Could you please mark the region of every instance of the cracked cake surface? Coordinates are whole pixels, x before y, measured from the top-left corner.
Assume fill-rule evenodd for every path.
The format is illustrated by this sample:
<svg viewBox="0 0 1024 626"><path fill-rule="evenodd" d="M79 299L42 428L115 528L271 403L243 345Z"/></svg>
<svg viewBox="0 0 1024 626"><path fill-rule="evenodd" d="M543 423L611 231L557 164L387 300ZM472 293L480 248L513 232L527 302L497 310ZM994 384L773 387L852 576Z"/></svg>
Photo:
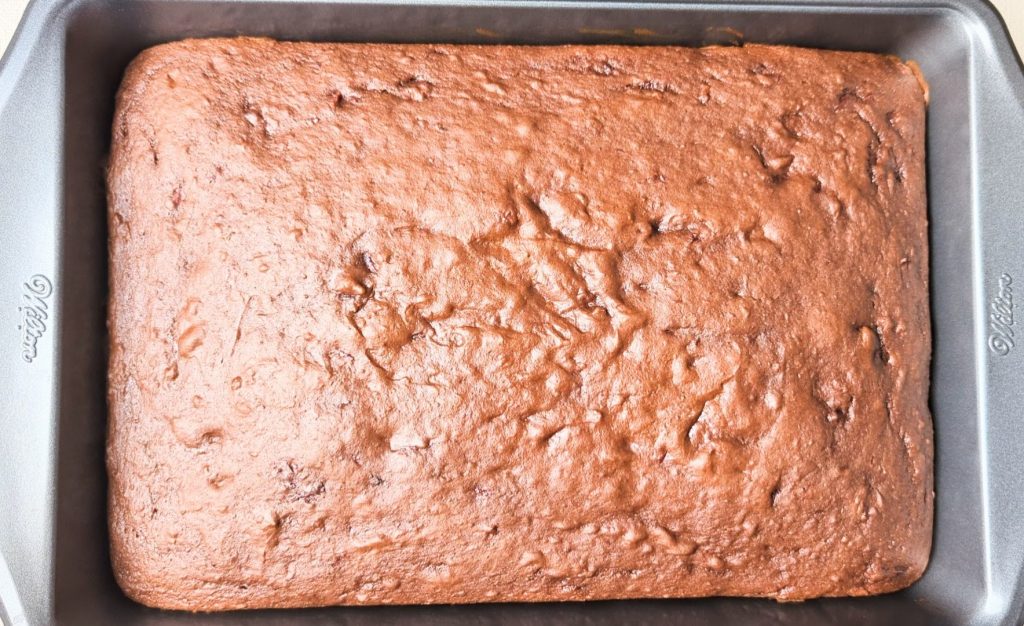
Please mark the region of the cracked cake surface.
<svg viewBox="0 0 1024 626"><path fill-rule="evenodd" d="M195 610L347 604L436 603L737 595L788 599L885 593L915 582L929 561L933 508L932 429L927 404L930 347L924 154L926 95L916 70L893 57L781 47L468 46L281 43L260 38L177 41L144 51L130 66L118 97L108 178L111 267L108 461L112 562L127 595L151 606Z"/></svg>

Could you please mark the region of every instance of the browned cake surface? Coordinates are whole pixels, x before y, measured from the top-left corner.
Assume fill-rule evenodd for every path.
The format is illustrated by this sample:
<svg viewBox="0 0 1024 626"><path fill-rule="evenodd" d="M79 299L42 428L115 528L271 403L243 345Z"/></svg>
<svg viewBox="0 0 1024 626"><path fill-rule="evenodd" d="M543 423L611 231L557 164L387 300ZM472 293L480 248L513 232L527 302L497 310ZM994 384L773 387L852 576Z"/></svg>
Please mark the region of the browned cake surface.
<svg viewBox="0 0 1024 626"><path fill-rule="evenodd" d="M109 176L111 269L109 402L110 529L115 573L128 595L148 605L199 610L317 605L739 595L795 599L888 592L916 581L928 562L932 521L932 434L927 399L929 353L924 152L925 97L914 71L891 57L787 48L467 47L437 45L325 45L242 39L179 42L147 50L130 66L118 100Z"/></svg>

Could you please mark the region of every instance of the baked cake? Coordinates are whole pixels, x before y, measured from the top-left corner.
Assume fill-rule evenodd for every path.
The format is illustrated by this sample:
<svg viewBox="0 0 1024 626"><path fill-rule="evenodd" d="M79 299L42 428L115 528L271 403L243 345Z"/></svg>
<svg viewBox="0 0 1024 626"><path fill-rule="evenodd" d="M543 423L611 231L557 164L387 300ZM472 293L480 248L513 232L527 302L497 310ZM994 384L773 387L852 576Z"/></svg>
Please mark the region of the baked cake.
<svg viewBox="0 0 1024 626"><path fill-rule="evenodd" d="M245 38L183 41L147 49L130 65L118 98L109 171L110 278L109 507L113 568L127 595L149 606L202 611L346 604L454 603L728 595L795 599L887 593L915 582L929 561L933 510L932 433L927 401L930 351L925 192L925 90L915 68L889 56L780 47L471 46L286 43Z"/></svg>

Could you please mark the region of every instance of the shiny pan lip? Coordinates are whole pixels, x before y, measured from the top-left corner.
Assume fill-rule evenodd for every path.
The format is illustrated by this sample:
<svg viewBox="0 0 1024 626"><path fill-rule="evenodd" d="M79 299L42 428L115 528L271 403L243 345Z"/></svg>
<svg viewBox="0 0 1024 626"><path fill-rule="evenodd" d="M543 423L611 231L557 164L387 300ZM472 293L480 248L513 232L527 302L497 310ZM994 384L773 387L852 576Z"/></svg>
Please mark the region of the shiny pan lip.
<svg viewBox="0 0 1024 626"><path fill-rule="evenodd" d="M1024 75L1000 18L984 0L895 0L658 2L411 0L33 0L0 69L0 423L0 617L6 623L279 623L540 623L947 624L1009 625L1020 623L1024 596L1024 495L1017 478L1024 453L1024 337L1019 305L1024 287ZM262 35L301 40L525 43L735 44L740 36L747 41L890 53L918 61L931 89L928 129L928 177L934 355L931 400L936 432L936 531L931 563L923 579L905 592L872 598L818 600L790 606L752 599L724 599L431 607L341 608L197 615L159 612L131 603L117 589L110 569L105 518L106 225L103 174L115 89L129 60L144 47L186 36Z"/></svg>

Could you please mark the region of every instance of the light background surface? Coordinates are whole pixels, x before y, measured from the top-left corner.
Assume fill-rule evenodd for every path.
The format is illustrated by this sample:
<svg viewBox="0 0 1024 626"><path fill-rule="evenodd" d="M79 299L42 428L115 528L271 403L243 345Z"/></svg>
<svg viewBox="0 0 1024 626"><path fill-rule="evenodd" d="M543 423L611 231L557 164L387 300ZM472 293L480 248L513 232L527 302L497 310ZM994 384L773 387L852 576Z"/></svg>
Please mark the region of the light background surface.
<svg viewBox="0 0 1024 626"><path fill-rule="evenodd" d="M1024 46L1024 0L990 0L999 9L1019 50ZM0 50L5 50L29 1L30 0L0 0Z"/></svg>

